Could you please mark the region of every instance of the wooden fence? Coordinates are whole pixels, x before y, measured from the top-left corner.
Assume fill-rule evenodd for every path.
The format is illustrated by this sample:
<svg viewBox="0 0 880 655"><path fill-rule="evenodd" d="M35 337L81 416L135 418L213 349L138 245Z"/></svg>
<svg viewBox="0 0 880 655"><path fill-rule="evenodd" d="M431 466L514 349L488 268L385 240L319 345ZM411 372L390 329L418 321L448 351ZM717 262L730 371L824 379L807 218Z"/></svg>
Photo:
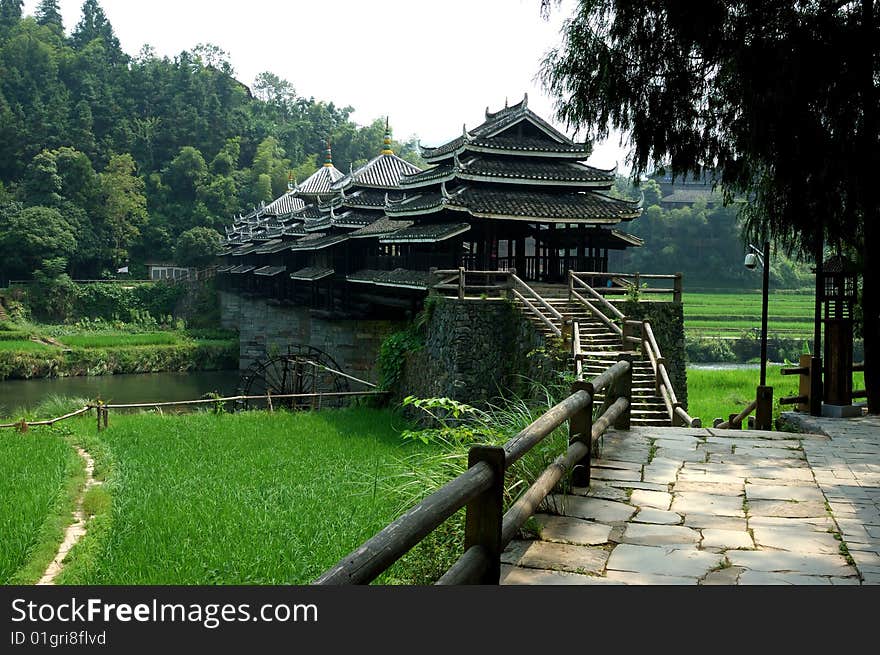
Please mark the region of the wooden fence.
<svg viewBox="0 0 880 655"><path fill-rule="evenodd" d="M369 584L433 531L462 508L466 508L464 552L452 567L438 580L437 584L498 584L500 579L500 559L502 551L559 481L571 471L573 484L588 486L590 478L590 461L593 445L609 427L629 430L632 383L632 363L623 358L592 380L575 382L570 395L500 447L476 446L470 449L468 470L425 498L344 558L315 581L318 585ZM567 420L569 429L569 446L504 513L503 508L503 489L505 472ZM593 396L603 390L606 397L599 416L593 420Z"/></svg>
<svg viewBox="0 0 880 655"><path fill-rule="evenodd" d="M302 393L286 394L243 395L191 400L150 402L115 404L96 401L68 414L56 418L34 421L21 420L13 423L0 424L0 429L14 429L25 433L30 427L41 426L51 426L59 422L82 415L93 409L97 410L98 430L108 427L110 409L160 409L164 407L202 405L211 405L220 406L225 403L248 400L264 400L271 412L274 408L273 402L289 399L312 399L316 401L311 408L320 410L322 398L333 398L381 396L390 395L388 391L369 390L371 391Z"/></svg>
<svg viewBox="0 0 880 655"><path fill-rule="evenodd" d="M621 295L664 294L671 295L673 302L682 302L682 273L667 274L621 273L589 271L575 273L579 278L603 295ZM651 282L657 282L667 286L651 286Z"/></svg>

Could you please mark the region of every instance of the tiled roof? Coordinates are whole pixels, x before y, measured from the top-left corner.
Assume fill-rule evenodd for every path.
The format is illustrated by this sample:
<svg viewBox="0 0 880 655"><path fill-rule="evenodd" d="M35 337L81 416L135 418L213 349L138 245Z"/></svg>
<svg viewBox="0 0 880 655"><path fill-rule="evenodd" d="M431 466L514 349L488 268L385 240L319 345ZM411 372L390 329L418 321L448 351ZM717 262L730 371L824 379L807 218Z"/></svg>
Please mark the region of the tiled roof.
<svg viewBox="0 0 880 655"><path fill-rule="evenodd" d="M406 220L393 220L384 216L369 225L351 232L347 235L351 238L375 238L391 234L397 231L411 226L414 222Z"/></svg>
<svg viewBox="0 0 880 655"><path fill-rule="evenodd" d="M587 185L603 187L609 187L613 184L614 176L611 172L595 168L579 162L547 159L506 158L502 159L477 156L461 162L458 168L450 162L446 162L413 176L408 176L401 179L401 187L405 189L424 186L457 177L466 180L477 180L507 182L519 184L540 184L547 185L562 184Z"/></svg>
<svg viewBox="0 0 880 655"><path fill-rule="evenodd" d="M308 233L317 232L323 230L325 230L331 226L331 218L330 214L323 214L318 218L307 220L303 225L304 230Z"/></svg>
<svg viewBox="0 0 880 655"><path fill-rule="evenodd" d="M622 247L631 246L640 247L644 245L644 240L637 236L626 233L612 228L610 231L611 236L620 243Z"/></svg>
<svg viewBox="0 0 880 655"><path fill-rule="evenodd" d="M290 251L309 251L322 249L342 242L348 239L348 234L338 235L328 235L321 233L315 233L294 242L290 245Z"/></svg>
<svg viewBox="0 0 880 655"><path fill-rule="evenodd" d="M286 271L286 266L265 266L254 270L254 274L256 275L269 277L277 275Z"/></svg>
<svg viewBox="0 0 880 655"><path fill-rule="evenodd" d="M303 236L307 234L307 233L302 223L298 223L296 224L290 225L283 228L282 234L285 236Z"/></svg>
<svg viewBox="0 0 880 655"><path fill-rule="evenodd" d="M257 243L249 243L245 244L232 252L232 256L243 256L249 254L253 252L257 249L265 245L265 242L259 242Z"/></svg>
<svg viewBox="0 0 880 655"><path fill-rule="evenodd" d="M622 220L631 220L642 212L635 203L615 199L595 192L573 193L552 193L539 190L513 188L502 191L491 189L465 186L445 198L441 192L427 193L388 207L386 211L389 217L414 215L439 211L444 209L465 211L476 217L501 219L538 220L554 222L589 223L616 223Z"/></svg>
<svg viewBox="0 0 880 655"><path fill-rule="evenodd" d="M345 278L350 282L374 284L381 286L403 287L423 290L427 289L430 273L426 271L414 271L400 268L389 271L384 271L365 269L349 275Z"/></svg>
<svg viewBox="0 0 880 655"><path fill-rule="evenodd" d="M258 254L274 254L286 250L290 245L292 241L284 241L280 239L272 241L255 251Z"/></svg>
<svg viewBox="0 0 880 655"><path fill-rule="evenodd" d="M330 276L334 274L334 268L312 267L307 267L290 274L290 279L305 281L316 281Z"/></svg>
<svg viewBox="0 0 880 655"><path fill-rule="evenodd" d="M362 166L340 180L333 186L333 190L344 189L354 186L359 186L386 189L397 187L401 175L418 173L421 169L393 154L380 154Z"/></svg>
<svg viewBox="0 0 880 655"><path fill-rule="evenodd" d="M307 195L329 195L333 184L345 176L344 174L333 166L322 166L314 173L302 183L295 187L295 193L300 196Z"/></svg>
<svg viewBox="0 0 880 655"><path fill-rule="evenodd" d="M225 273L230 271L235 267L231 265L225 265L223 266L219 266L216 270L217 273Z"/></svg>
<svg viewBox="0 0 880 655"><path fill-rule="evenodd" d="M345 228L360 228L370 224L381 218L382 213L374 211L350 210L340 212L336 212L334 217L331 222L333 226Z"/></svg>
<svg viewBox="0 0 880 655"><path fill-rule="evenodd" d="M722 202L722 193L711 190L711 187L694 187L689 188L684 188L674 189L672 193L661 198L661 203L678 204L692 204L701 200L718 203Z"/></svg>
<svg viewBox="0 0 880 655"><path fill-rule="evenodd" d="M349 207L365 207L369 208L373 207L380 208L384 207L386 191L382 190L370 189L365 188L349 193L347 192L344 200L344 204ZM389 197L399 197L401 193L395 193L391 192Z"/></svg>
<svg viewBox="0 0 880 655"><path fill-rule="evenodd" d="M250 265L242 265L232 268L228 273L237 274L242 274L247 273L256 269L256 266Z"/></svg>
<svg viewBox="0 0 880 655"><path fill-rule="evenodd" d="M412 226L397 231L390 235L380 238L380 243L432 243L442 241L467 232L471 228L468 223L416 223Z"/></svg>
<svg viewBox="0 0 880 655"><path fill-rule="evenodd" d="M295 192L289 191L268 205L264 209L264 213L275 216L282 216L299 210L305 207L305 202L300 198L296 196Z"/></svg>

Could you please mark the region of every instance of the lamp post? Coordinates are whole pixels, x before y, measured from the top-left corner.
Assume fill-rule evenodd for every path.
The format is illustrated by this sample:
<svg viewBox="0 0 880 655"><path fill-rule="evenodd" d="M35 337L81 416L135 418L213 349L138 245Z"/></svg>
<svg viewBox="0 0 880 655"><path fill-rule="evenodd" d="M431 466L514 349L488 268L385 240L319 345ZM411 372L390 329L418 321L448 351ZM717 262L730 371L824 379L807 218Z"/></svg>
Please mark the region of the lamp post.
<svg viewBox="0 0 880 655"><path fill-rule="evenodd" d="M766 386L767 344L768 320L769 269L770 245L768 240L763 243L763 252L749 243L750 252L746 254L744 263L745 267L751 270L760 265L762 269L762 316L760 370L760 381L756 396L756 429L763 430L771 430L772 412L772 387Z"/></svg>

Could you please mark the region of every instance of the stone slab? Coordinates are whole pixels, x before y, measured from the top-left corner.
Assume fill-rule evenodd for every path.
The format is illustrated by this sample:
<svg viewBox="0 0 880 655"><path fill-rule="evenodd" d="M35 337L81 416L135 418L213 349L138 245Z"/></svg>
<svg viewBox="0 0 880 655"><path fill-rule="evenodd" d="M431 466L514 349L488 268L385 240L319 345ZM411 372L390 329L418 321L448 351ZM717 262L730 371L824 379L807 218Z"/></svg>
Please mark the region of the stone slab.
<svg viewBox="0 0 880 655"><path fill-rule="evenodd" d="M719 586L723 585L728 586L738 584L738 578L745 569L730 566L726 568L710 571L700 583L702 586Z"/></svg>
<svg viewBox="0 0 880 655"><path fill-rule="evenodd" d="M755 545L749 533L743 530L733 530L708 528L702 530L702 540L700 546L705 549L717 549L721 550L736 549L752 549Z"/></svg>
<svg viewBox="0 0 880 655"><path fill-rule="evenodd" d="M595 545L607 543L612 528L609 526L580 519L543 514L536 514L534 518L539 526L539 533L542 540L579 545Z"/></svg>
<svg viewBox="0 0 880 655"><path fill-rule="evenodd" d="M614 481L607 481L606 483L613 486L625 489L641 489L655 491L661 491L665 492L668 491L668 484L664 483L656 483L648 481L644 482Z"/></svg>
<svg viewBox="0 0 880 655"><path fill-rule="evenodd" d="M777 572L794 573L804 575L846 577L856 574L854 570L841 555L796 553L783 551L739 551L733 550L727 552L727 557L732 565L744 567L752 571Z"/></svg>
<svg viewBox="0 0 880 655"><path fill-rule="evenodd" d="M589 487L572 487L570 494L621 502L625 502L629 500L629 495L627 491L617 487L594 484Z"/></svg>
<svg viewBox="0 0 880 655"><path fill-rule="evenodd" d="M747 528L747 523L745 517L738 517L718 516L696 513L688 513L684 519L684 525L689 527L701 529L716 529L745 531Z"/></svg>
<svg viewBox="0 0 880 655"><path fill-rule="evenodd" d="M757 500L749 502L749 516L757 516L791 518L822 517L827 516L827 511L823 503L817 502L794 502L770 500Z"/></svg>
<svg viewBox="0 0 880 655"><path fill-rule="evenodd" d="M825 586L835 584L859 584L856 578L835 578L819 576L755 571L746 571L740 578L739 585L818 585Z"/></svg>
<svg viewBox="0 0 880 655"><path fill-rule="evenodd" d="M554 494L548 497L552 502L552 506L558 509L560 514L566 516L592 520L602 523L611 523L627 521L635 514L636 508L627 504L595 498L587 498L569 495L562 496Z"/></svg>
<svg viewBox="0 0 880 655"><path fill-rule="evenodd" d="M695 585L698 583L698 579L694 577L684 577L623 571L608 571L606 577L608 580L622 584L633 585L672 585L676 586Z"/></svg>
<svg viewBox="0 0 880 655"><path fill-rule="evenodd" d="M601 573L609 556L608 551L602 548L555 543L540 541L532 541L515 564L521 567L568 571L578 573Z"/></svg>
<svg viewBox="0 0 880 655"><path fill-rule="evenodd" d="M807 526L812 530L820 532L826 532L835 528L834 522L828 515L821 517L791 518L754 516L750 516L748 520L750 529L759 526L785 526L800 525Z"/></svg>
<svg viewBox="0 0 880 655"><path fill-rule="evenodd" d="M721 555L693 549L680 549L628 544L620 544L613 550L606 566L607 570L629 571L638 573L700 578L704 577L708 571L719 566L723 558Z"/></svg>
<svg viewBox="0 0 880 655"><path fill-rule="evenodd" d="M637 471L624 469L594 469L591 470L591 478L599 480L632 481L641 481L641 471Z"/></svg>
<svg viewBox="0 0 880 655"><path fill-rule="evenodd" d="M715 495L744 496L744 483L717 483L686 481L677 481L673 487L673 492L678 493L691 492L706 493Z"/></svg>
<svg viewBox="0 0 880 655"><path fill-rule="evenodd" d="M763 485L748 483L745 488L746 490L746 495L750 502L754 500L782 500L804 502L810 501L811 502L824 503L824 497L820 490L814 486L767 485Z"/></svg>
<svg viewBox="0 0 880 655"><path fill-rule="evenodd" d="M672 500L672 495L668 492L644 490L634 490L629 500L630 503L641 508L651 508L661 510L668 510Z"/></svg>
<svg viewBox="0 0 880 655"><path fill-rule="evenodd" d="M540 585L544 586L565 585L602 585L606 584L619 585L625 584L619 581L609 580L605 577L599 576L540 569L531 569L506 565L502 565L500 585Z"/></svg>
<svg viewBox="0 0 880 655"><path fill-rule="evenodd" d="M840 543L831 533L812 530L811 526L802 524L793 526L756 526L752 528L755 542L759 547L793 552L806 553L835 554L839 553Z"/></svg>
<svg viewBox="0 0 880 655"><path fill-rule="evenodd" d="M651 546L686 545L698 544L701 538L700 532L687 527L675 525L662 525L631 523L626 526L622 539L623 543Z"/></svg>
<svg viewBox="0 0 880 655"><path fill-rule="evenodd" d="M738 497L690 492L683 493L674 495L671 510L682 514L695 513L723 516L741 517L745 516L743 509L742 499Z"/></svg>
<svg viewBox="0 0 880 655"><path fill-rule="evenodd" d="M632 521L651 524L670 525L677 525L682 523L682 516L674 512L647 508L639 510Z"/></svg>

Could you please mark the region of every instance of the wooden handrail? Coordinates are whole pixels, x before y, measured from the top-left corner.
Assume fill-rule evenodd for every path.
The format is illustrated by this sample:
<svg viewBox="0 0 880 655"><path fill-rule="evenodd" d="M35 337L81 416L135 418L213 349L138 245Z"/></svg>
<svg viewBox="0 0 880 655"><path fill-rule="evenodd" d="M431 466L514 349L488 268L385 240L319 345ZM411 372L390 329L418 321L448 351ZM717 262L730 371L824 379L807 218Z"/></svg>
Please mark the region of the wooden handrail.
<svg viewBox="0 0 880 655"><path fill-rule="evenodd" d="M728 429L734 426L741 426L743 420L757 408L757 401L753 401L735 417L731 420L726 421L714 426L719 429Z"/></svg>
<svg viewBox="0 0 880 655"><path fill-rule="evenodd" d="M552 321L545 316L531 301L521 294L518 290L514 288L510 291L530 310L542 321L548 326L555 336L560 337L562 336L561 329L554 325Z"/></svg>
<svg viewBox="0 0 880 655"><path fill-rule="evenodd" d="M611 330L617 335L622 337L623 331L621 327L616 324L589 301L574 290L570 290L571 296L585 306Z"/></svg>
<svg viewBox="0 0 880 655"><path fill-rule="evenodd" d="M470 468L416 505L356 549L319 577L313 584L365 584L371 582L444 521L467 504L468 535L475 524L488 534L496 534L494 547L472 541L458 560L440 579L437 584L463 584L483 581L497 584L501 549L506 545L564 474L580 462L589 462L591 444L611 426L623 422L623 428L628 430L631 401L631 362L622 359L589 382L576 383L572 394L549 410L508 441L503 448L503 466L493 469L486 461L474 457L475 451L494 453L499 449L474 447L469 455ZM575 422L580 426L565 453L557 458L503 516L497 514L497 523L485 525L487 517L477 514L480 502L494 485L500 484L507 469L548 436L565 421L570 421L570 430L574 430ZM593 393L606 388L611 397L601 416L592 422ZM501 534L501 545L497 543L497 534Z"/></svg>
<svg viewBox="0 0 880 655"><path fill-rule="evenodd" d="M616 307L589 285L578 277L577 278L578 273L570 272L570 289L573 290L572 283L576 282L585 289L586 289L588 293L600 301L605 306L606 306L613 315L620 319L624 319L624 314Z"/></svg>
<svg viewBox="0 0 880 655"><path fill-rule="evenodd" d="M551 305L528 285L515 274L511 272L510 277L513 283L527 290L543 306L556 318L561 321L565 320L562 314Z"/></svg>
<svg viewBox="0 0 880 655"><path fill-rule="evenodd" d="M621 278L642 279L672 280L679 279L681 276L677 274L661 274L629 273L603 272L589 271L576 271L575 274L579 276L600 277L617 277Z"/></svg>

